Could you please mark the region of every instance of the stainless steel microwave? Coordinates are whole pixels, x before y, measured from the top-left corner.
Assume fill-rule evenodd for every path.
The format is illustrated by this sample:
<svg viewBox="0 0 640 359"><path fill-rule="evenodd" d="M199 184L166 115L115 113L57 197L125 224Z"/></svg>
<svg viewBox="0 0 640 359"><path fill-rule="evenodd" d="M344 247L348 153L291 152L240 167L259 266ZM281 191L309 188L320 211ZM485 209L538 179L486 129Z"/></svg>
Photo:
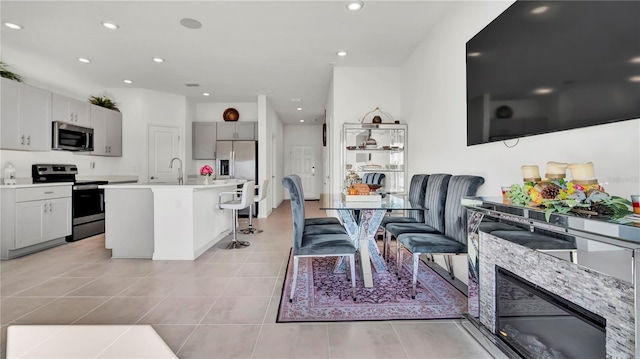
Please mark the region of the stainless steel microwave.
<svg viewBox="0 0 640 359"><path fill-rule="evenodd" d="M73 125L62 122L54 121L52 131L52 149L57 150L82 151L93 151L94 147L94 129Z"/></svg>

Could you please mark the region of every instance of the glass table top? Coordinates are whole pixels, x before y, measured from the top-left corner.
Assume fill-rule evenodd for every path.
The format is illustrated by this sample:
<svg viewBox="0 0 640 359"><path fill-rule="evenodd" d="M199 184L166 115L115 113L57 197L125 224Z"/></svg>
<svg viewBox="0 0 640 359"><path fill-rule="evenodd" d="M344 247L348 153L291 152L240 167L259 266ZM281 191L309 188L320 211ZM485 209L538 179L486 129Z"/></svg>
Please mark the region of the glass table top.
<svg viewBox="0 0 640 359"><path fill-rule="evenodd" d="M393 210L424 210L425 208L419 204L412 204L409 200L407 195L399 195L385 194L378 200L373 200L373 198L367 198L361 201L357 200L346 200L343 193L330 193L321 195L320 210L353 210L370 209ZM369 196L361 196L365 198Z"/></svg>

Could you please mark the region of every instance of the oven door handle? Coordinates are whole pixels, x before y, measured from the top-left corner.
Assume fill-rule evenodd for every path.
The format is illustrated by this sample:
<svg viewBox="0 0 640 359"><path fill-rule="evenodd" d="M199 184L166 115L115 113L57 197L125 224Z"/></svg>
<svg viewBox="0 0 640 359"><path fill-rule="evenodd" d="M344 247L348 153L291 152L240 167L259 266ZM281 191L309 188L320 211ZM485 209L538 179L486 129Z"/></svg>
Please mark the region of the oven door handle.
<svg viewBox="0 0 640 359"><path fill-rule="evenodd" d="M84 185L75 185L73 186L73 190L87 190L98 189L98 185L96 184L88 184Z"/></svg>

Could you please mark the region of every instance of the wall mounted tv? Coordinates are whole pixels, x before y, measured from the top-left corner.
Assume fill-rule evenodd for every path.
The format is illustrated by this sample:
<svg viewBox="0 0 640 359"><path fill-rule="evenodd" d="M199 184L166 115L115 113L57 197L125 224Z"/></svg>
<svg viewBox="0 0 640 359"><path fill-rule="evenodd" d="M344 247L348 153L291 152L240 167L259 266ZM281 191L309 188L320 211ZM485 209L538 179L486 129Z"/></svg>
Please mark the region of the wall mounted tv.
<svg viewBox="0 0 640 359"><path fill-rule="evenodd" d="M467 144L472 145L613 122L640 118L640 1L517 1L467 43Z"/></svg>

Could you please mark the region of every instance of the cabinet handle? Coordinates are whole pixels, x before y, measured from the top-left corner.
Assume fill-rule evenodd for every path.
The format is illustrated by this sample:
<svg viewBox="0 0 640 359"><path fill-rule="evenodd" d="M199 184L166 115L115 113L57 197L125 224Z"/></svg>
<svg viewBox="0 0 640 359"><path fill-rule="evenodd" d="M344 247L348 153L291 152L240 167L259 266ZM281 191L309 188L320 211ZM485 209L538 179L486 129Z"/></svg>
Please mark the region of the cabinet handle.
<svg viewBox="0 0 640 359"><path fill-rule="evenodd" d="M24 142L25 136L23 135L22 134L20 142L23 146L25 142L25 140Z"/></svg>
<svg viewBox="0 0 640 359"><path fill-rule="evenodd" d="M70 113L70 121L74 122L73 121L73 113Z"/></svg>
<svg viewBox="0 0 640 359"><path fill-rule="evenodd" d="M45 191L44 194L52 194L55 192L53 191Z"/></svg>
<svg viewBox="0 0 640 359"><path fill-rule="evenodd" d="M47 213L47 203L45 203L43 207L44 207L44 213Z"/></svg>
<svg viewBox="0 0 640 359"><path fill-rule="evenodd" d="M49 203L49 211L52 212L52 203Z"/></svg>
<svg viewBox="0 0 640 359"><path fill-rule="evenodd" d="M27 136L27 145L30 146L30 136Z"/></svg>
<svg viewBox="0 0 640 359"><path fill-rule="evenodd" d="M78 115L76 114L74 114L74 119L76 123L78 120Z"/></svg>

